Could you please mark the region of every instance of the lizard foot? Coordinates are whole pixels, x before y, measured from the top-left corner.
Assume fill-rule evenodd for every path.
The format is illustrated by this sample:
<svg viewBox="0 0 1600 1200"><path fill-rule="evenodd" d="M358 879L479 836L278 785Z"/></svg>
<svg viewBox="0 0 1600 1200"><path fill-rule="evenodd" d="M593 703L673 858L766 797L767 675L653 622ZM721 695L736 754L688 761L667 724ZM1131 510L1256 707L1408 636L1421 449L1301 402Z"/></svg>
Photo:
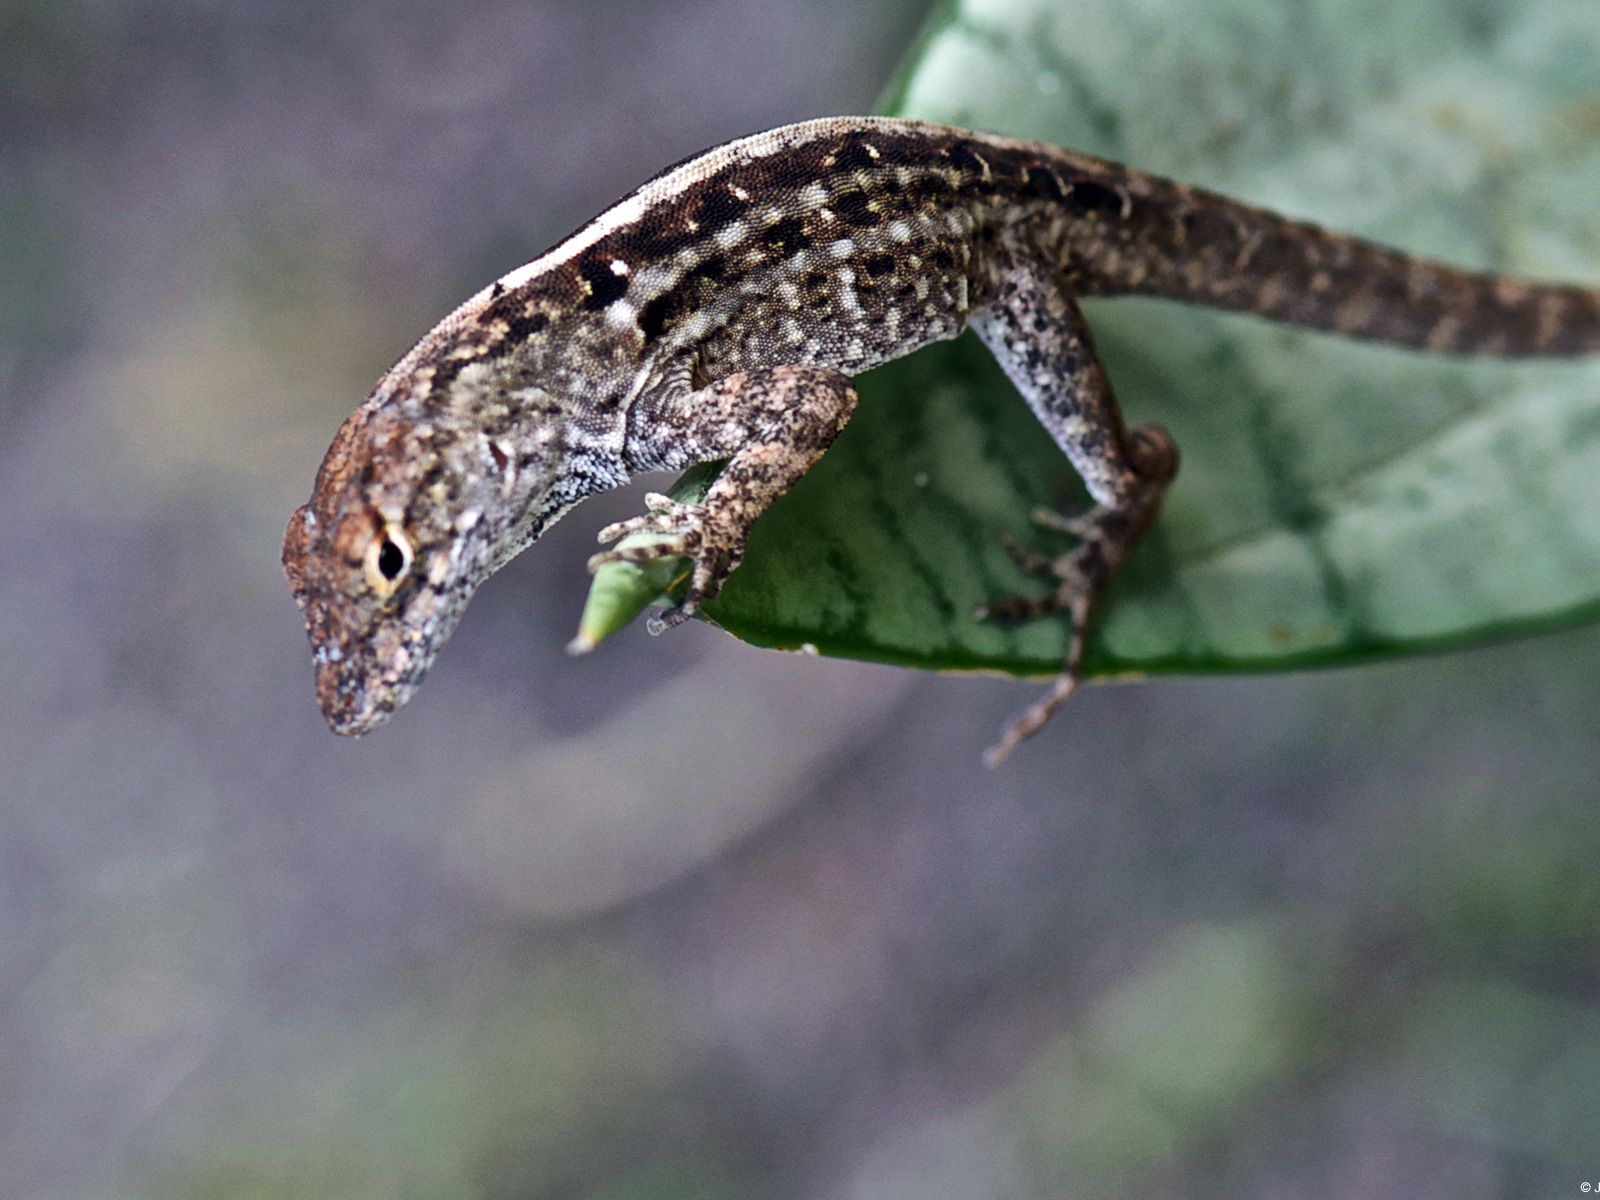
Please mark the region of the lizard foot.
<svg viewBox="0 0 1600 1200"><path fill-rule="evenodd" d="M1021 570L1037 577L1055 580L1076 577L1064 564L1066 559L1037 553L1009 534L1001 533L998 539ZM1097 536L1099 512L1068 514L1039 506L1032 511L1030 519L1037 527L1054 532L1064 532L1083 541ZM1033 598L1011 597L980 609L977 615L981 618L993 616L1011 619L1041 615L1065 606L1058 603L1037 612L1012 613L1011 608L1020 602L1030 606L1038 602Z"/></svg>
<svg viewBox="0 0 1600 1200"><path fill-rule="evenodd" d="M1101 548L1088 540L1066 555L1052 560L1009 543L1007 547L1024 571L1057 579L1056 590L1041 596L1016 595L996 600L979 608L975 614L979 619L1026 620L1056 612L1068 612L1072 623L1072 632L1064 667L1047 694L1010 722L997 743L985 752L984 763L991 768L1002 763L1021 742L1041 729L1074 692L1079 683L1089 621L1098 593L1108 580Z"/></svg>
<svg viewBox="0 0 1600 1200"><path fill-rule="evenodd" d="M1012 595L981 606L974 615L979 619L1028 620L1058 612L1067 614L1073 626L1063 669L1047 694L1007 724L1000 740L983 755L986 765L993 767L1004 761L1019 744L1043 727L1075 691L1081 679L1081 670L1091 618L1096 605L1128 549L1144 526L1143 517L1124 505L1101 505L1083 515L1065 516L1040 510L1034 514L1034 523L1079 537L1079 545L1064 555L1053 558L1030 551L1012 538L1002 538L1007 550L1026 573L1055 580L1057 587L1042 596Z"/></svg>
<svg viewBox="0 0 1600 1200"><path fill-rule="evenodd" d="M1032 515L1033 524L1074 535L1080 543L1063 557L1051 558L1030 551L1012 539L1004 539L1007 548L1024 572L1056 580L1055 590L1043 596L1009 596L980 607L974 615L980 619L1025 620L1061 611L1070 615L1072 631L1063 668L1046 695L1010 722L999 740L984 756L986 765L997 766L1024 740L1044 726L1076 689L1080 681L1088 632L1096 605L1131 547L1156 518L1166 489L1178 470L1178 452L1169 434L1158 425L1141 425L1128 431L1126 444L1132 481L1120 488L1121 496L1078 515L1064 515L1037 508Z"/></svg>
<svg viewBox="0 0 1600 1200"><path fill-rule="evenodd" d="M591 573L609 563L620 562L641 565L662 558L688 557L692 560L690 584L680 604L647 621L647 630L656 635L689 619L705 601L713 600L730 574L743 560L747 530L736 520L736 515L716 507L683 504L652 492L645 497L648 514L610 525L600 531L599 540L606 543L633 534L657 535L657 540L605 550L591 557L587 565Z"/></svg>

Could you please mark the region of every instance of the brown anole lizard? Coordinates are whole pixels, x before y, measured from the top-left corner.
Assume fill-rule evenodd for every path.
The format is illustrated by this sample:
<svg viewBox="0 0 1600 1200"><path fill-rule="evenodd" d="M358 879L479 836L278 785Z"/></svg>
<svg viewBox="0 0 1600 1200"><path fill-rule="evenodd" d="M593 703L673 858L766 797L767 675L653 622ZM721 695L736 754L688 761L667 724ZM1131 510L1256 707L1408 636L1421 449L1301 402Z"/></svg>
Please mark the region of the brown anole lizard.
<svg viewBox="0 0 1600 1200"><path fill-rule="evenodd" d="M311 501L292 516L282 561L314 646L317 702L336 733L364 734L410 698L477 587L581 499L625 483L634 473L726 458L728 466L696 507L647 496L648 514L604 529L602 542L644 530L663 536L653 544L600 552L589 566L675 555L693 560L686 593L655 629L687 620L739 564L752 522L820 458L857 403L851 375L973 328L1087 484L1094 507L1058 522L1078 543L1058 559L1013 548L1023 567L1055 582L1047 595L995 600L979 616L1022 620L1061 610L1074 624L1067 660L1051 692L1014 720L988 758L996 762L1045 723L1076 686L1093 608L1130 548L1155 518L1179 463L1175 443L1159 425L1125 426L1076 302L1080 296L1150 295L1228 309L1355 337L1443 352L1512 356L1600 352L1600 292L1473 273L1413 257L1083 154L916 121L871 117L822 119L779 128L713 148L662 172L538 258L497 280L446 317L388 372L339 431L320 468Z"/></svg>

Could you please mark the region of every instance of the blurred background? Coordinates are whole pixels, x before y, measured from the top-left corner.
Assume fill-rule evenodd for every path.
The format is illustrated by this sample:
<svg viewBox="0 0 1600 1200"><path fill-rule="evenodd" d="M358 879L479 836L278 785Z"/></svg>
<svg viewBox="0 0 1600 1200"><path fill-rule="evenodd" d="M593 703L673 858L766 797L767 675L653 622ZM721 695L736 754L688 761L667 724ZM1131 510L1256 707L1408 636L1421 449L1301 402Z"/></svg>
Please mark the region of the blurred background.
<svg viewBox="0 0 1600 1200"><path fill-rule="evenodd" d="M1002 771L984 772L978 753L1035 688L759 652L698 624L654 640L633 629L581 660L562 654L582 604L595 529L639 510L638 489L589 502L482 590L427 685L398 720L360 742L332 738L312 703L309 650L278 565L278 541L333 432L383 370L460 298L533 255L667 162L711 143L790 119L870 109L923 16L920 0L724 0L310 4L299 0L0 0L0 1022L0 1196L21 1198L1066 1197L1562 1197L1600 1180L1600 794L1595 782L1600 632L1590 629L1471 653L1328 674L1091 688Z"/></svg>

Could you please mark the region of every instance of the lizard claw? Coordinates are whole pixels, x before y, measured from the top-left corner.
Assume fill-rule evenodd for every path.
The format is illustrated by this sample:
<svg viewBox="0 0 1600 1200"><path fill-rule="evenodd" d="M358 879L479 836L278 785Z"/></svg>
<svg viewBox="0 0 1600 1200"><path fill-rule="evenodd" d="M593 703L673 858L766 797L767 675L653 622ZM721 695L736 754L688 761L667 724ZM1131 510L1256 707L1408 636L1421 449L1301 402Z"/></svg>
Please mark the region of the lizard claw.
<svg viewBox="0 0 1600 1200"><path fill-rule="evenodd" d="M698 606L691 606L686 603L673 606L658 613L652 613L646 620L646 630L652 636L658 636L668 630L686 622L692 617Z"/></svg>
<svg viewBox="0 0 1600 1200"><path fill-rule="evenodd" d="M1029 549L1017 538L1002 533L998 536L1002 545L1020 569L1029 574L1044 578L1053 578L1057 575L1056 559L1040 554Z"/></svg>
<svg viewBox="0 0 1600 1200"><path fill-rule="evenodd" d="M688 556L692 549L688 539L681 535L633 545L615 547L592 555L587 562L587 569L592 574L604 566L614 563L623 563L638 566L663 558Z"/></svg>
<svg viewBox="0 0 1600 1200"><path fill-rule="evenodd" d="M1057 580L1057 587L1053 591L1040 595L1016 594L999 598L977 607L973 618L981 620L1028 620L1063 611L1072 612L1076 620L1081 609L1085 621L1098 591L1096 576L1092 569L1092 555L1084 553L1089 547L1081 547L1058 560L1033 555L1040 565L1038 570L1031 562L1018 564L1028 571Z"/></svg>
<svg viewBox="0 0 1600 1200"><path fill-rule="evenodd" d="M1041 506L1033 509L1030 515L1030 519L1034 525L1046 530L1066 533L1081 539L1093 536L1098 527L1100 514L1095 510L1073 514L1065 513Z"/></svg>
<svg viewBox="0 0 1600 1200"><path fill-rule="evenodd" d="M648 493L645 497L647 514L608 525L600 530L597 540L602 543L611 542L635 533L672 533L688 529L693 523L692 514L698 510L691 506L676 502L658 493Z"/></svg>
<svg viewBox="0 0 1600 1200"><path fill-rule="evenodd" d="M717 509L679 503L654 492L645 497L648 514L613 524L600 531L600 541L606 542L636 534L658 535L653 540L614 547L591 556L588 565L591 573L608 564L617 562L641 565L663 558L690 558L693 564L688 588L680 604L648 619L647 628L654 635L683 623L696 613L703 603L716 597L726 579L744 558L745 530Z"/></svg>

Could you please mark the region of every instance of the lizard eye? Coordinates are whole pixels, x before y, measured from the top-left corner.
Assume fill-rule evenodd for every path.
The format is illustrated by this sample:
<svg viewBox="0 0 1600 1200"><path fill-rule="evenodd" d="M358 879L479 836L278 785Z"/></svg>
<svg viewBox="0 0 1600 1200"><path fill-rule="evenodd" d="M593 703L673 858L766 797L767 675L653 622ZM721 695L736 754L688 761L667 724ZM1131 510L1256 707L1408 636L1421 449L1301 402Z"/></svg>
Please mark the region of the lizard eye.
<svg viewBox="0 0 1600 1200"><path fill-rule="evenodd" d="M379 572L387 579L391 581L395 580L404 568L404 554L392 540L385 538L379 550L377 564Z"/></svg>
<svg viewBox="0 0 1600 1200"><path fill-rule="evenodd" d="M393 592L410 567L413 559L412 549L404 534L394 528L384 527L370 544L366 560L367 573L370 584L383 597Z"/></svg>

